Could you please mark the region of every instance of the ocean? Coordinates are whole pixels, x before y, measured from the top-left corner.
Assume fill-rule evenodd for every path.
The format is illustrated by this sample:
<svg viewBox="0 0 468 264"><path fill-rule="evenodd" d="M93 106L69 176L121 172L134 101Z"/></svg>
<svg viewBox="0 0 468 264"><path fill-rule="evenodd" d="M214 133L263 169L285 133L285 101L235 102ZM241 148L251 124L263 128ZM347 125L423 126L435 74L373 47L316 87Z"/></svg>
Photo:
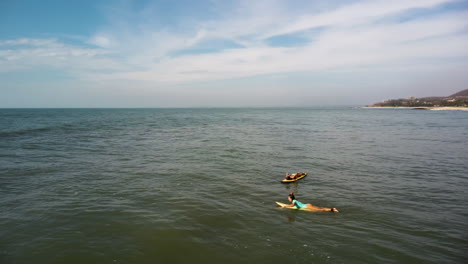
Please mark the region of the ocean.
<svg viewBox="0 0 468 264"><path fill-rule="evenodd" d="M346 107L313 108L165 109L0 109L0 263L255 263L466 263L468 259L468 111L427 111L403 109L365 109ZM340 213L303 211L278 208L274 201L286 203L289 192L294 192L299 201L325 207L337 207ZM308 176L293 184L280 184L285 172L308 172Z"/></svg>

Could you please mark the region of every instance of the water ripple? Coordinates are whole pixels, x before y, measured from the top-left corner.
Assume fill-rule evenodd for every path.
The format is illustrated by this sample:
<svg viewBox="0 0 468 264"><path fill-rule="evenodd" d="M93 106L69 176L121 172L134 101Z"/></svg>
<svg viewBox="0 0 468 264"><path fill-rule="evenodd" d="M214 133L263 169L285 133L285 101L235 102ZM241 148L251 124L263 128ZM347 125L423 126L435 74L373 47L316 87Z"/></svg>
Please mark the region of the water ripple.
<svg viewBox="0 0 468 264"><path fill-rule="evenodd" d="M466 146L467 114L458 112L440 114L433 111L387 111L338 108L312 109L98 109L0 110L0 238L0 262L5 263L185 263L189 262L220 263L461 263L466 259L467 201L465 190L467 185L468 153ZM322 206L339 208L341 213L308 212L277 208L274 201L286 202L289 192L295 192L298 200ZM286 185L279 183L285 172L308 171L309 175L298 183Z"/></svg>

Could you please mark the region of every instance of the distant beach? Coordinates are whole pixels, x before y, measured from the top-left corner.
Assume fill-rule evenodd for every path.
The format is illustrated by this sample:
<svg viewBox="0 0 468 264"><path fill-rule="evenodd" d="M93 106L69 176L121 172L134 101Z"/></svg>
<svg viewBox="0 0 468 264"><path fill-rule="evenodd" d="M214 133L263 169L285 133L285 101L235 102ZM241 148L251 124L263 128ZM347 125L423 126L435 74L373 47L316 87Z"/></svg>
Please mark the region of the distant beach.
<svg viewBox="0 0 468 264"><path fill-rule="evenodd" d="M468 111L468 89L465 89L449 96L441 97L434 96L432 97L426 97L418 98L411 96L406 99L392 99L365 106L364 108L398 108L405 109L428 110L457 110Z"/></svg>

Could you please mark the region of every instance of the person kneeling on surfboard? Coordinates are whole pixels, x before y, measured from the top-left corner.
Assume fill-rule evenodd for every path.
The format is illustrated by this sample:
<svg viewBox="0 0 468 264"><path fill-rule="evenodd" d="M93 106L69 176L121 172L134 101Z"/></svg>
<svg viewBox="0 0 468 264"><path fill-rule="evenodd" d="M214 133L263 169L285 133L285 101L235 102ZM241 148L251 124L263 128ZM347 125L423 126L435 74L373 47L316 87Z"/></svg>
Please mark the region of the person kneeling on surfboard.
<svg viewBox="0 0 468 264"><path fill-rule="evenodd" d="M311 204L305 204L300 202L295 199L294 193L290 193L288 196L288 200L292 203L289 205L284 206L287 207L293 207L295 206L300 209L306 209L318 211L323 211L340 212L335 208L328 208L315 206Z"/></svg>

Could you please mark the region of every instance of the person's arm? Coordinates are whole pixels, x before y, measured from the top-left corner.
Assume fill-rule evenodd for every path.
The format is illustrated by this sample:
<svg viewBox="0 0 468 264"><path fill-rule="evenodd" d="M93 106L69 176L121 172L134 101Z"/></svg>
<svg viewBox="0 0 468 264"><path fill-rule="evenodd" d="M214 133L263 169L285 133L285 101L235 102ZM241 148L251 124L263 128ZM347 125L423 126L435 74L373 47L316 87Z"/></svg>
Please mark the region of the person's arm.
<svg viewBox="0 0 468 264"><path fill-rule="evenodd" d="M291 203L293 204L286 205L283 207L294 207L295 205L295 203Z"/></svg>

